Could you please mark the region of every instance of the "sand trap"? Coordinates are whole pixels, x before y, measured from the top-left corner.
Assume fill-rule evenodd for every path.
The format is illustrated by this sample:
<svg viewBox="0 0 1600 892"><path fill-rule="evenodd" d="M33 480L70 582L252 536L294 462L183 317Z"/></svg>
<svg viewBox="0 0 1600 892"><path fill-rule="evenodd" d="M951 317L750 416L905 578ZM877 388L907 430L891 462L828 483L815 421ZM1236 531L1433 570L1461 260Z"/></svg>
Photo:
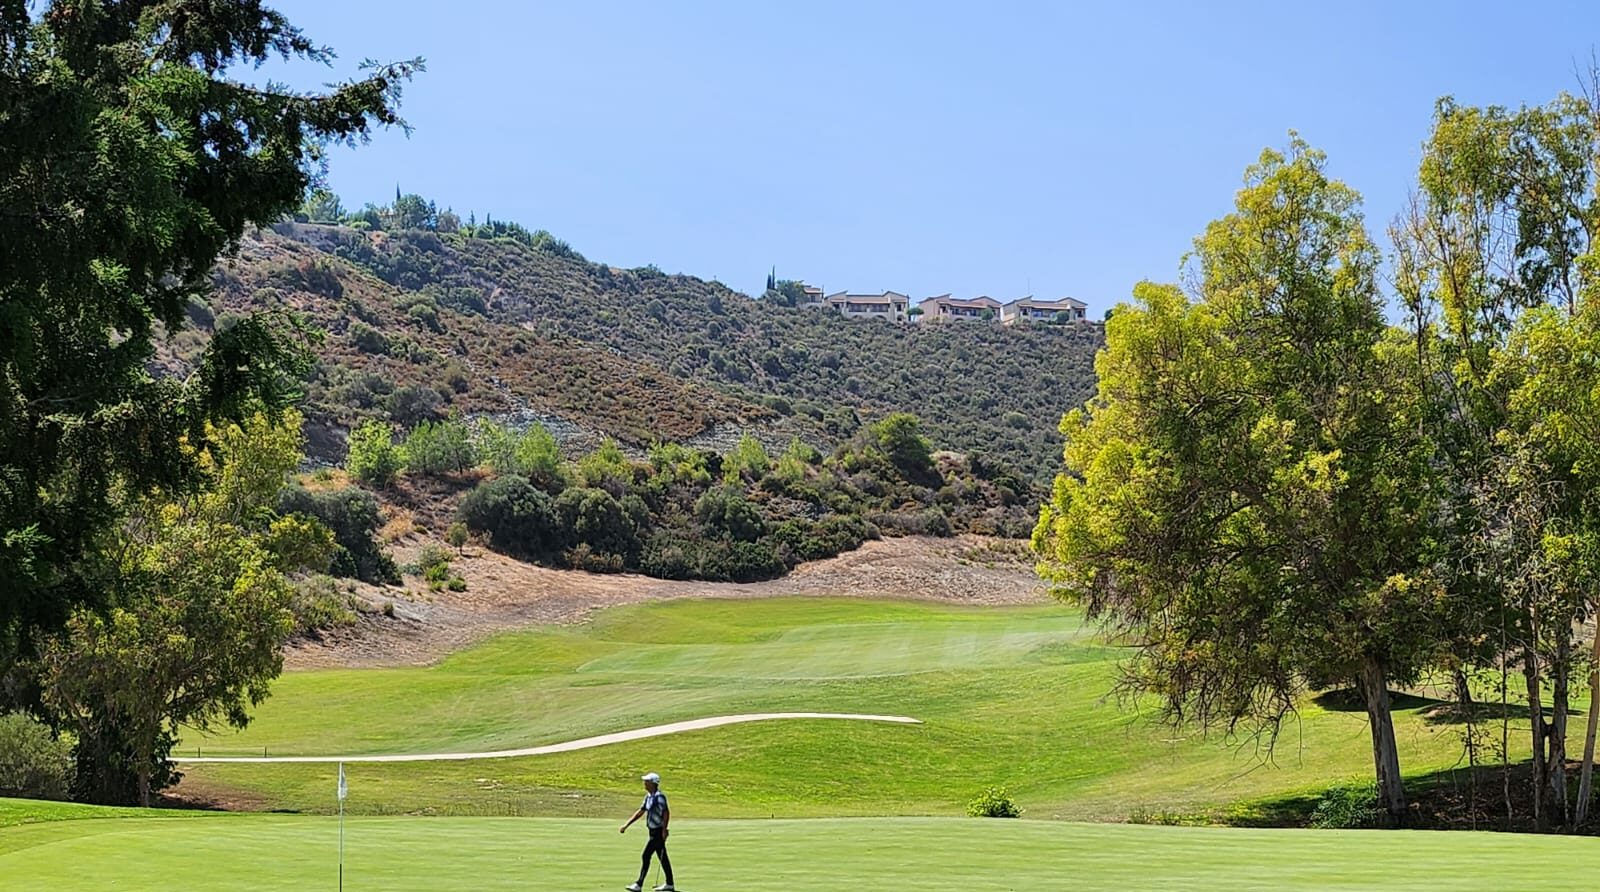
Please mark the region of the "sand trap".
<svg viewBox="0 0 1600 892"><path fill-rule="evenodd" d="M450 761L503 758L554 754L684 732L758 721L801 719L825 719L882 722L905 724L921 724L920 720L902 716L797 712L793 713L760 713L720 716L683 721L534 747L486 752L334 756L228 757L174 758L180 764L215 763L310 763Z"/></svg>

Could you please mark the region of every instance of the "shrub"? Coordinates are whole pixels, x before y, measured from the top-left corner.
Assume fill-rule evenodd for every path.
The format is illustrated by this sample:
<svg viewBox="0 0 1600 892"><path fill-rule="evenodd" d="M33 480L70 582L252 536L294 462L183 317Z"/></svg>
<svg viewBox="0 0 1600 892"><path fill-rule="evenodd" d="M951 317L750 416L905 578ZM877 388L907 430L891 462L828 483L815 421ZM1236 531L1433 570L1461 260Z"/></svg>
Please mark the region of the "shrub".
<svg viewBox="0 0 1600 892"><path fill-rule="evenodd" d="M444 400L437 391L432 388L419 385L411 385L395 390L386 401L386 407L391 419L403 428L414 427L424 422L437 419Z"/></svg>
<svg viewBox="0 0 1600 892"><path fill-rule="evenodd" d="M1374 782L1335 785L1326 790L1312 812L1309 822L1312 827L1323 829L1354 829L1373 826L1378 819L1377 794Z"/></svg>
<svg viewBox="0 0 1600 892"><path fill-rule="evenodd" d="M290 514L272 519L261 543L264 549L271 554L278 569L285 573L309 572L323 574L328 571L337 547L333 532L317 518L302 514Z"/></svg>
<svg viewBox="0 0 1600 892"><path fill-rule="evenodd" d="M524 477L512 475L493 479L477 486L464 497L458 510L458 517L467 528L487 535L491 547L514 556L537 559L557 552L561 541L551 498Z"/></svg>
<svg viewBox="0 0 1600 892"><path fill-rule="evenodd" d="M348 330L349 337L356 348L365 353L375 355L384 355L388 353L390 347L388 340L381 332L362 322L354 322Z"/></svg>
<svg viewBox="0 0 1600 892"><path fill-rule="evenodd" d="M721 486L706 491L695 503L694 510L696 519L714 533L740 541L753 542L764 534L766 525L759 509L748 501L740 489L730 486Z"/></svg>
<svg viewBox="0 0 1600 892"><path fill-rule="evenodd" d="M314 517L332 531L336 545L329 572L334 576L358 578L371 583L398 583L400 576L394 562L382 549L375 535L382 521L378 502L372 494L358 487L349 487L339 490L311 492L299 486L291 486L279 494L277 509L281 515L300 514Z"/></svg>
<svg viewBox="0 0 1600 892"><path fill-rule="evenodd" d="M74 779L74 765L70 747L63 741L54 737L47 726L28 715L20 713L0 714L0 797L64 800L68 797Z"/></svg>
<svg viewBox="0 0 1600 892"><path fill-rule="evenodd" d="M366 422L350 433L346 470L360 482L374 486L386 486L392 482L402 465L402 456L399 450L394 446L389 428L380 422Z"/></svg>
<svg viewBox="0 0 1600 892"><path fill-rule="evenodd" d="M992 786L985 789L967 805L967 814L972 817L1011 818L1020 817L1021 811L1004 786Z"/></svg>
<svg viewBox="0 0 1600 892"><path fill-rule="evenodd" d="M433 475L464 472L477 464L478 457L471 432L464 423L455 421L423 422L408 434L403 447L406 469L422 474Z"/></svg>
<svg viewBox="0 0 1600 892"><path fill-rule="evenodd" d="M446 589L457 592L466 590L466 583L459 575L451 573L451 557L448 551L435 545L428 545L421 551L415 566L415 572L423 578L431 591L440 591Z"/></svg>
<svg viewBox="0 0 1600 892"><path fill-rule="evenodd" d="M593 551L630 558L637 556L639 549L638 530L621 503L606 490L595 488L575 488L564 491L555 501L554 506L557 519L567 533L567 541L574 545L586 543Z"/></svg>
<svg viewBox="0 0 1600 892"><path fill-rule="evenodd" d="M465 524L460 522L450 524L445 536L446 543L457 550L458 555L462 554L469 537L469 533Z"/></svg>
<svg viewBox="0 0 1600 892"><path fill-rule="evenodd" d="M310 634L324 630L353 624L356 618L352 596L340 590L337 582L332 576L317 574L300 581L294 587L289 608L295 619L295 632L299 634Z"/></svg>

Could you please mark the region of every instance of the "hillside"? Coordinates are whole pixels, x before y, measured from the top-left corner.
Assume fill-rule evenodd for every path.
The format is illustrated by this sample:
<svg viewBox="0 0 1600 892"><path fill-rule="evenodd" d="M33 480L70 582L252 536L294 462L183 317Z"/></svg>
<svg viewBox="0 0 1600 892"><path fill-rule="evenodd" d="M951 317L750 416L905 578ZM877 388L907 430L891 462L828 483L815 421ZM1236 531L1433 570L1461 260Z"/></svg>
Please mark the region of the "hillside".
<svg viewBox="0 0 1600 892"><path fill-rule="evenodd" d="M173 338L161 363L179 369L214 327L247 310L288 305L327 332L307 398L313 456L331 461L342 455L342 431L363 418L387 419L403 427L452 412L537 420L578 449L610 436L633 448L663 439L724 449L747 431L774 448L794 437L830 448L872 419L899 409L914 412L938 447L985 453L1042 482L1054 471L1060 446L1055 428L1063 411L1081 403L1093 389L1092 356L1102 340L1099 325L1008 327L990 324L901 326L845 320L825 311L775 306L693 277L590 263L554 239L535 242L418 230L387 232L314 224L286 223L247 235L237 255L218 268L218 294L210 305L190 308L196 327Z"/></svg>

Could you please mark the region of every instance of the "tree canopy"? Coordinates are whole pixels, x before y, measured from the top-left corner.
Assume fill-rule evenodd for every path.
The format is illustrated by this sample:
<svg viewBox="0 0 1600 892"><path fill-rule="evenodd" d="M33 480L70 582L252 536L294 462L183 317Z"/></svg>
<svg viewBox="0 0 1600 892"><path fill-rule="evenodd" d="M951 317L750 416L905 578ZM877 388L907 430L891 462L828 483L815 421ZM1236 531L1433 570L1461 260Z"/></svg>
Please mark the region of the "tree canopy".
<svg viewBox="0 0 1600 892"><path fill-rule="evenodd" d="M0 601L0 636L18 642L63 624L74 605L96 601L105 589L93 582L92 544L121 514L120 494L188 487L197 481L196 454L178 444L201 439L206 421L242 418L256 406L275 410L291 404L307 369L306 332L281 310L251 316L215 333L193 373L184 379L154 377L146 370L156 332L182 329L188 303L211 287L212 267L250 225L269 223L298 206L329 142L360 142L376 127L403 124L395 109L402 83L421 67L420 60L372 67L363 77L317 94L236 80L231 74L274 57L324 63L333 56L258 0L102 2L55 0L34 15L27 0L0 0L0 242L7 250L0 272L0 577L8 581Z"/></svg>

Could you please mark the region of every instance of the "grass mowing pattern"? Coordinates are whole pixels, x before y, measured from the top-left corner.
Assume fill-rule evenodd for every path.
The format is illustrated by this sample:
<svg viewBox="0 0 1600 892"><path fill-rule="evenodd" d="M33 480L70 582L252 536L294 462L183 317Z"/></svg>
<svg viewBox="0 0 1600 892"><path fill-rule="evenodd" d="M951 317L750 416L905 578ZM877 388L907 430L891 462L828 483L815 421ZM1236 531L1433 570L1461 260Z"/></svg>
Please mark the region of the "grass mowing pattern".
<svg viewBox="0 0 1600 892"><path fill-rule="evenodd" d="M828 721L732 726L560 755L476 762L351 766L351 810L360 813L594 816L632 809L639 772L659 769L678 808L692 817L955 815L985 785L1008 786L1030 817L1125 818L1133 811L1193 810L1313 788L1371 772L1365 715L1306 706L1280 742L1276 764L1263 764L1255 750L1172 732L1105 701L1119 651L1097 643L1075 612L1056 606L996 609L856 599L664 602L603 611L591 625L506 634L428 668L299 672L285 675L246 733L197 743L206 755L274 755L492 750L536 745L702 716L748 712L829 711L911 715L923 726L884 726ZM188 791L299 811L329 812L335 768L330 765L197 765L188 769ZM1404 765L1412 773L1453 764L1459 748L1453 726L1427 724L1414 708L1395 715Z"/></svg>
<svg viewBox="0 0 1600 892"><path fill-rule="evenodd" d="M1461 833L1234 830L961 819L894 818L793 821L675 821L671 847L680 888L690 892L759 892L796 888L915 889L925 892L983 892L1029 888L1173 890L1468 890L1536 892L1572 888L1573 879L1600 871L1600 849L1585 839ZM132 892L180 889L238 892L331 888L336 874L336 823L328 818L257 815L212 815L186 819L152 818L68 821L0 830L0 890L61 889ZM365 818L347 824L346 889L431 892L553 892L577 889L619 889L635 875L642 834L617 835L614 821L470 818L433 819ZM1528 864L1561 865L1559 870L1529 871Z"/></svg>

